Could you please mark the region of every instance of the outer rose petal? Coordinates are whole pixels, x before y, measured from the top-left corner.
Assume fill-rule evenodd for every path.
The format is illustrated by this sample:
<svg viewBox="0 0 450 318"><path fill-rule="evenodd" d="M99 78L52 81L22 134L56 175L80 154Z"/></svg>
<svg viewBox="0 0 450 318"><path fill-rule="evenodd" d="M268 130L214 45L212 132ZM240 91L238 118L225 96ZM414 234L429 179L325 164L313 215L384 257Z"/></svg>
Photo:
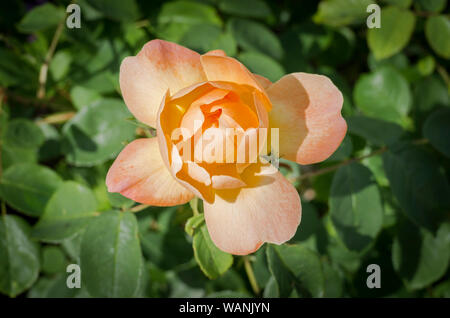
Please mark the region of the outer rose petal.
<svg viewBox="0 0 450 318"><path fill-rule="evenodd" d="M216 50L212 50L207 52L207 53L204 54L206 55L211 55L222 56L226 56L226 54L223 50L217 49Z"/></svg>
<svg viewBox="0 0 450 318"><path fill-rule="evenodd" d="M156 118L159 106L164 95L169 88L171 94L175 93L179 90L199 82L205 81L206 77L202 69L199 54L177 44L160 40L152 40L144 46L137 56L124 58L120 68L120 85L124 100L130 110L137 119L151 126L155 127L156 123Z"/></svg>
<svg viewBox="0 0 450 318"><path fill-rule="evenodd" d="M242 188L236 198L225 198L216 194L215 202L211 204L204 200L204 210L206 223L212 240L222 251L238 255L246 255L254 252L265 242L280 244L288 240L295 234L301 218L301 209L300 198L295 188L278 172L267 177L263 177L257 187Z"/></svg>
<svg viewBox="0 0 450 318"><path fill-rule="evenodd" d="M343 100L342 94L328 78L321 75L302 73L293 73L283 77L266 90L273 105L273 109L269 114L271 127L279 128L279 150L280 156L301 164L311 164L325 160L337 149L346 134L347 126L341 115Z"/></svg>
<svg viewBox="0 0 450 318"><path fill-rule="evenodd" d="M192 199L194 195L175 180L167 169L162 160L159 149L157 138L144 138L135 140L126 146L119 155L109 170L106 178L106 182L109 192L118 192L127 197L141 203L157 206L171 206L185 203Z"/></svg>
<svg viewBox="0 0 450 318"><path fill-rule="evenodd" d="M273 83L270 80L263 76L257 74L253 74L253 75L259 84L265 89L267 89Z"/></svg>

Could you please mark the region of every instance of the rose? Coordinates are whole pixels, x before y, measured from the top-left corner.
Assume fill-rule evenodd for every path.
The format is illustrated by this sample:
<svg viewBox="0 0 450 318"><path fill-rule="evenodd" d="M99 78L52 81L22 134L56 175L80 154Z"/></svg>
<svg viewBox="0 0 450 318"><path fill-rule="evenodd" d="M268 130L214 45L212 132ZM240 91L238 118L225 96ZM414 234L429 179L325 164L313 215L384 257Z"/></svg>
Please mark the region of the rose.
<svg viewBox="0 0 450 318"><path fill-rule="evenodd" d="M221 250L234 254L244 255L254 252L265 242L280 244L288 240L295 234L301 218L301 206L298 192L283 176L259 155L272 153L301 164L309 164L323 161L335 151L345 136L347 126L340 113L343 101L342 94L327 77L313 74L297 73L286 75L273 84L264 77L249 72L241 63L217 49L202 55L176 44L160 40L153 40L146 44L137 56L124 58L120 71L120 87L126 104L135 117L142 122L157 128L157 138L137 139L127 145L110 168L106 180L109 192L117 192L138 202L160 206L184 204L196 196L204 199L204 216L212 240Z"/></svg>

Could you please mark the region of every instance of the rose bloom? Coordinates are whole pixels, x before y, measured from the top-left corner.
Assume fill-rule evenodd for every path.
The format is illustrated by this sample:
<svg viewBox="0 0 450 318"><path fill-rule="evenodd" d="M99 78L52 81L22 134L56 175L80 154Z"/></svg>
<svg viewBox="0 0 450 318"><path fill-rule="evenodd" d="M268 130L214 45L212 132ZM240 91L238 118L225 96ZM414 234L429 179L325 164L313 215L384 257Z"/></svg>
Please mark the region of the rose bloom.
<svg viewBox="0 0 450 318"><path fill-rule="evenodd" d="M109 191L119 193L138 202L156 206L172 206L186 203L196 196L203 200L205 221L212 240L223 251L239 255L245 255L254 252L265 242L283 244L295 234L301 219L301 203L297 190L281 173L262 158L261 154L278 154L283 158L302 164L311 164L325 160L335 151L345 136L347 125L341 114L343 95L328 78L321 75L302 73L292 73L273 83L261 76L252 73L243 65L219 49L202 55L176 44L160 40L154 40L147 43L137 55L123 59L120 70L120 85L124 100L130 111L140 121L157 129L157 137L136 139L123 149L107 173L106 183ZM235 134L228 134L231 129Z"/></svg>

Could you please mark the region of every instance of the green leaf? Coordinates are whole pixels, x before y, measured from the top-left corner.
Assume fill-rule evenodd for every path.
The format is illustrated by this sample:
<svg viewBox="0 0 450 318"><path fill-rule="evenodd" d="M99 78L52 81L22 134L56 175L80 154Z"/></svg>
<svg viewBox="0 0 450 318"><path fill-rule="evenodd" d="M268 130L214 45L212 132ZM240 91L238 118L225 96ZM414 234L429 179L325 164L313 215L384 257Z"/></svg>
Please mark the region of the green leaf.
<svg viewBox="0 0 450 318"><path fill-rule="evenodd" d="M406 69L409 65L409 61L407 57L404 53L399 53L388 58L380 60L375 59L373 53L370 53L368 57L368 65L371 71L387 66L393 67L394 68L398 70L402 70Z"/></svg>
<svg viewBox="0 0 450 318"><path fill-rule="evenodd" d="M384 2L397 6L401 8L407 8L411 6L413 0L384 0Z"/></svg>
<svg viewBox="0 0 450 318"><path fill-rule="evenodd" d="M42 271L47 274L50 275L57 273L61 273L65 272L66 266L66 260L65 256L63 252L59 247L55 246L47 246L42 249Z"/></svg>
<svg viewBox="0 0 450 318"><path fill-rule="evenodd" d="M322 269L322 265L318 256L316 253L301 245L271 245L267 247L267 254L269 269L275 278L278 288L280 297L288 297L292 292L296 288L299 293L303 296L322 297L324 292L324 278Z"/></svg>
<svg viewBox="0 0 450 318"><path fill-rule="evenodd" d="M186 224L185 225L185 229L186 233L190 236L194 236L195 232L204 224L204 218L203 214L199 214L194 216L193 216L187 220Z"/></svg>
<svg viewBox="0 0 450 318"><path fill-rule="evenodd" d="M397 124L374 118L356 115L346 118L348 126L349 132L350 132L363 138L374 145L378 146L382 146L387 145L394 143L399 140L404 133L402 127Z"/></svg>
<svg viewBox="0 0 450 318"><path fill-rule="evenodd" d="M221 28L215 25L203 24L199 24L191 27L187 30L179 41L181 45L188 47L200 53L205 53L210 50L221 49L225 51L229 55L234 55L236 51L236 43L234 39L229 32L223 32Z"/></svg>
<svg viewBox="0 0 450 318"><path fill-rule="evenodd" d="M349 135L346 135L341 143L334 153L327 159L326 160L327 162L336 161L341 161L345 159L349 158L353 151L353 146L352 141Z"/></svg>
<svg viewBox="0 0 450 318"><path fill-rule="evenodd" d="M320 23L336 27L339 26L343 26L353 24L359 24L365 21L369 14L366 10L368 6L374 2L371 0L329 0L327 1L321 1L318 8L317 12L313 18L315 22Z"/></svg>
<svg viewBox="0 0 450 318"><path fill-rule="evenodd" d="M4 172L0 181L0 191L4 200L15 209L28 215L36 217L41 216L48 201L54 192L62 184L62 179L52 170L46 167L34 164L25 163L23 164L17 164L10 167Z"/></svg>
<svg viewBox="0 0 450 318"><path fill-rule="evenodd" d="M351 250L361 251L369 246L382 228L383 220L383 208L379 191L373 175L369 169L358 163L352 163L342 167L341 166L334 176L331 188L330 207L330 214L332 222L344 244Z"/></svg>
<svg viewBox="0 0 450 318"><path fill-rule="evenodd" d="M303 242L312 237L320 227L321 223L317 210L314 205L308 202L302 202L302 219L298 229L293 237L290 242L292 243L299 242Z"/></svg>
<svg viewBox="0 0 450 318"><path fill-rule="evenodd" d="M415 22L415 17L412 12L392 6L381 9L380 18L381 28L372 28L368 30L367 39L368 45L377 60L387 58L401 51L408 43L414 30Z"/></svg>
<svg viewBox="0 0 450 318"><path fill-rule="evenodd" d="M7 126L4 138L6 146L17 148L34 148L36 149L44 142L45 138L43 133L39 127L33 122L29 120L20 118L21 119L14 119L9 122Z"/></svg>
<svg viewBox="0 0 450 318"><path fill-rule="evenodd" d="M54 4L46 3L45 4L37 6L30 11L23 17L18 26L18 29L22 32L28 33L32 33L54 27L64 19L65 15L64 9L53 5Z"/></svg>
<svg viewBox="0 0 450 318"><path fill-rule="evenodd" d="M419 289L427 286L440 279L445 273L448 265L450 254L450 224L444 223L440 226L435 236L424 229L419 228L406 221L399 229L392 248L392 261L395 269L409 289Z"/></svg>
<svg viewBox="0 0 450 318"><path fill-rule="evenodd" d="M447 59L450 59L450 41L448 40L450 37L450 19L446 16L440 15L428 18L425 24L425 34L428 41L433 50L440 56Z"/></svg>
<svg viewBox="0 0 450 318"><path fill-rule="evenodd" d="M75 107L79 110L83 109L82 108L99 100L102 98L101 95L94 90L80 86L73 86L70 92L70 95L73 103Z"/></svg>
<svg viewBox="0 0 450 318"><path fill-rule="evenodd" d="M415 3L417 7L421 10L432 12L441 12L446 6L447 0L415 0Z"/></svg>
<svg viewBox="0 0 450 318"><path fill-rule="evenodd" d="M176 266L187 262L193 259L193 251L190 243L186 238L186 234L180 230L180 224L176 223L177 211L177 207L166 208L156 219L150 213L158 208L151 208L147 211L143 211L137 214L139 225L139 233L142 249L145 257L152 260L152 263L163 269L168 270ZM176 250L178 253L164 253L168 250Z"/></svg>
<svg viewBox="0 0 450 318"><path fill-rule="evenodd" d="M217 14L216 10L212 7L208 5L189 1L175 1L164 4L158 16L158 23L167 23L172 22L183 23L196 24L207 23L220 26L222 25L221 19Z"/></svg>
<svg viewBox="0 0 450 318"><path fill-rule="evenodd" d="M94 215L98 204L94 194L90 189L82 185L72 181L67 181L60 185L52 196L45 207L45 211L36 225L33 230L32 236L46 242L60 242L66 239L71 238L84 228Z"/></svg>
<svg viewBox="0 0 450 318"><path fill-rule="evenodd" d="M11 147L5 144L6 145L2 145L1 151L2 161L1 163L4 170L15 164L24 163L37 163L38 159L38 154L36 149L23 148L19 148Z"/></svg>
<svg viewBox="0 0 450 318"><path fill-rule="evenodd" d="M252 72L263 76L269 79L270 81L275 82L285 75L285 71L281 65L276 61L270 57L260 53L256 52L244 52L240 54L238 59Z"/></svg>
<svg viewBox="0 0 450 318"><path fill-rule="evenodd" d="M83 235L81 249L80 267L82 268L82 280L90 295L94 297L131 297L135 296L138 290L143 268L142 256L138 236L138 228L136 219L133 213L125 212L109 211L104 213L91 222Z"/></svg>
<svg viewBox="0 0 450 318"><path fill-rule="evenodd" d="M61 50L56 53L51 61L49 68L50 74L51 72L52 78L56 81L58 81L62 79L68 74L72 60L72 56L70 51L68 50Z"/></svg>
<svg viewBox="0 0 450 318"><path fill-rule="evenodd" d="M219 10L225 13L235 16L247 17L254 18L266 18L270 16L271 12L270 8L264 1L260 0L248 0L244 1L240 0L221 0L219 3Z"/></svg>
<svg viewBox="0 0 450 318"><path fill-rule="evenodd" d="M96 103L85 107L63 127L63 134L65 141L63 150L67 155L67 161L72 164L79 166L90 166L102 163L109 159L114 158L123 147L123 143L133 138L135 130L134 126L125 120L131 116L123 102L117 99L104 99Z"/></svg>
<svg viewBox="0 0 450 318"><path fill-rule="evenodd" d="M354 99L356 104L364 114L373 117L402 124L410 108L412 99L410 89L408 83L401 74L389 67L384 67L369 74L365 74L360 77L355 85L354 94Z"/></svg>
<svg viewBox="0 0 450 318"><path fill-rule="evenodd" d="M40 146L38 155L40 161L44 161L54 159L58 157L61 153L61 136L59 131L53 126L44 122L41 122L38 124L43 134L45 139L44 143Z"/></svg>
<svg viewBox="0 0 450 318"><path fill-rule="evenodd" d="M90 0L89 3L91 5L96 9L107 17L117 21L132 21L136 20L139 16L139 10L135 0Z"/></svg>
<svg viewBox="0 0 450 318"><path fill-rule="evenodd" d="M38 245L31 241L29 234L30 230L28 224L23 220L17 216L13 215L4 215L0 217L0 292L8 295L14 297L20 294L31 286L37 278L39 273L39 252Z"/></svg>
<svg viewBox="0 0 450 318"><path fill-rule="evenodd" d="M448 157L450 157L450 109L446 108L447 109L441 109L434 112L428 117L424 125L423 130L423 134L425 138L427 138L434 147Z"/></svg>
<svg viewBox="0 0 450 318"><path fill-rule="evenodd" d="M67 288L67 282L66 284L67 276L64 274L59 274L50 278L45 276L39 278L39 279L28 292L27 295L28 298L74 298L79 291L77 288L71 289ZM89 298L89 295L84 296Z"/></svg>
<svg viewBox="0 0 450 318"><path fill-rule="evenodd" d="M200 268L207 277L211 279L214 279L225 273L231 266L233 262L233 256L230 254L224 252L217 248L211 239L208 232L207 228L204 223L201 227L196 229L193 239L193 244L194 256Z"/></svg>
<svg viewBox="0 0 450 318"><path fill-rule="evenodd" d="M272 31L262 24L249 20L236 18L232 18L228 21L227 28L233 35L238 45L243 49L249 51L254 51L262 53L272 57L278 60L282 58L283 54L283 50L280 42L276 35Z"/></svg>
<svg viewBox="0 0 450 318"><path fill-rule="evenodd" d="M107 192L107 195L110 203L112 207L114 207L122 209L130 208L135 202L132 200L125 197L119 193L115 193Z"/></svg>
<svg viewBox="0 0 450 318"><path fill-rule="evenodd" d="M336 268L332 267L328 262L322 262L323 267L324 279L325 284L324 291L324 297L329 298L335 298L342 297L343 292L344 288L344 281L339 272Z"/></svg>
<svg viewBox="0 0 450 318"><path fill-rule="evenodd" d="M393 193L398 200L400 206L409 218L412 221L417 225L435 231L444 217L445 212L450 206L450 189L446 179L435 160L426 152L415 146L401 144L396 147L388 151L383 154L383 165Z"/></svg>
<svg viewBox="0 0 450 318"><path fill-rule="evenodd" d="M414 89L414 109L416 109L421 113L430 111L437 107L442 106L450 106L450 101L449 94L445 85L443 81L439 77L435 76L430 76L425 78L424 78L417 83Z"/></svg>

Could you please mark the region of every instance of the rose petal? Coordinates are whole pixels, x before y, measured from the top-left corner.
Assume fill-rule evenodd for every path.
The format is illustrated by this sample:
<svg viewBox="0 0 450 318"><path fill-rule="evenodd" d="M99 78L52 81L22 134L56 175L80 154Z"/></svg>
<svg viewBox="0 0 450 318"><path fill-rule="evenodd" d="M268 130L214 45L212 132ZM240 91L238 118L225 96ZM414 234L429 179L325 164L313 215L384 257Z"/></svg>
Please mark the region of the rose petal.
<svg viewBox="0 0 450 318"><path fill-rule="evenodd" d="M223 50L217 49L216 50L212 50L207 52L206 54L205 52L205 55L209 55L222 56L226 56L226 54Z"/></svg>
<svg viewBox="0 0 450 318"><path fill-rule="evenodd" d="M196 83L207 80L200 62L200 55L195 52L174 43L158 40L152 40L144 46L137 56L124 58L120 68L120 85L124 100L129 109L138 120L151 126L155 127L157 113L163 97L168 89L172 95L181 89Z"/></svg>
<svg viewBox="0 0 450 318"><path fill-rule="evenodd" d="M272 82L268 79L262 76L257 74L253 74L254 77L261 86L265 89L267 89L271 84L272 86Z"/></svg>
<svg viewBox="0 0 450 318"><path fill-rule="evenodd" d="M294 161L300 164L311 164L325 160L336 150L342 141L347 131L347 125L341 114L343 99L342 94L329 78L321 75L302 73L293 73L283 77L266 89L274 108L269 114L271 127L279 128L279 152L281 157Z"/></svg>
<svg viewBox="0 0 450 318"><path fill-rule="evenodd" d="M214 203L204 202L204 210L206 223L212 240L222 251L238 255L244 255L255 252L264 242L279 244L286 242L295 234L301 218L301 207L299 195L294 187L277 171L274 175L261 177L256 186L240 189L240 193L235 190L226 190L220 195L216 195ZM234 192L235 197L227 195Z"/></svg>
<svg viewBox="0 0 450 318"><path fill-rule="evenodd" d="M202 55L201 60L205 73L209 81L221 81L230 82L243 85L247 85L257 89L261 92L266 99L267 96L264 88L260 85L251 72L241 63L235 59L227 56L209 55ZM267 109L270 110L270 103L268 100L263 102Z"/></svg>
<svg viewBox="0 0 450 318"><path fill-rule="evenodd" d="M161 157L159 149L157 138L144 138L135 140L126 146L119 155L109 170L106 179L106 183L109 192L118 192L127 197L135 201L146 204L158 206L171 206L185 203L192 199L194 195L174 179L164 164Z"/></svg>
<svg viewBox="0 0 450 318"><path fill-rule="evenodd" d="M211 177L212 183L212 187L215 189L233 189L242 187L246 185L242 180L236 177L231 176L227 175L215 175Z"/></svg>

